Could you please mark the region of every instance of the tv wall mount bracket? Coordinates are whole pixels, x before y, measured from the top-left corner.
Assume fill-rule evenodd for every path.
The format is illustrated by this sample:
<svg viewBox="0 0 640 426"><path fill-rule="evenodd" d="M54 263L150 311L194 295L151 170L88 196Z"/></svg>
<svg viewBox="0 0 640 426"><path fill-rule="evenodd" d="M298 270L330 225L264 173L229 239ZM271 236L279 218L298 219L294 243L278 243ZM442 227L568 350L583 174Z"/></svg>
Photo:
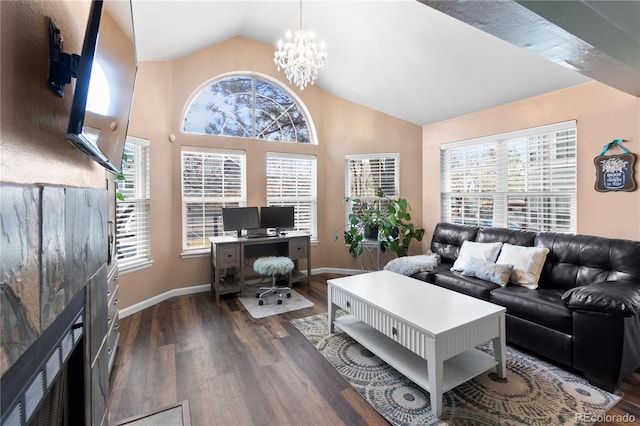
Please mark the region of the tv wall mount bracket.
<svg viewBox="0 0 640 426"><path fill-rule="evenodd" d="M76 54L63 53L63 39L58 28L57 28L52 19L49 19L49 60L48 83L49 87L60 97L64 97L64 86L70 83L72 77L76 79L80 57Z"/></svg>

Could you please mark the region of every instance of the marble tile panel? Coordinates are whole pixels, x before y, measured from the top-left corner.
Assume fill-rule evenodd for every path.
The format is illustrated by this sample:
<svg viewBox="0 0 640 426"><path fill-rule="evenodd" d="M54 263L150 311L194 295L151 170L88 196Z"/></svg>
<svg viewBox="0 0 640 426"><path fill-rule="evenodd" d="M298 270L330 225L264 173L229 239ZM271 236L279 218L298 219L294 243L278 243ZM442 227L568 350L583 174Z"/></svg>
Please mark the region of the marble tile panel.
<svg viewBox="0 0 640 426"><path fill-rule="evenodd" d="M42 240L41 263L41 296L42 330L46 329L65 308L70 299L67 294L65 282L64 267L66 253L65 248L65 193L64 188L56 187L43 187L42 192Z"/></svg>
<svg viewBox="0 0 640 426"><path fill-rule="evenodd" d="M0 318L1 333L0 340L0 375L4 374L35 340L41 331L40 310L40 214L40 188L3 184L0 188L0 301L2 308Z"/></svg>

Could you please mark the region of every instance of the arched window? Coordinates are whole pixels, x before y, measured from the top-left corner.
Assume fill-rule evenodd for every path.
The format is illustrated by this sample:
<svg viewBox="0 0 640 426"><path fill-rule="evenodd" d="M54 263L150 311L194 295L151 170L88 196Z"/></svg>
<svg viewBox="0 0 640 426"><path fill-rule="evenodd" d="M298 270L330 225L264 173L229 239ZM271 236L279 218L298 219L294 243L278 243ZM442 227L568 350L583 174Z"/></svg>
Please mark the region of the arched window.
<svg viewBox="0 0 640 426"><path fill-rule="evenodd" d="M272 141L299 143L315 143L315 138L311 122L302 104L287 91L274 83L249 75L236 75L216 80L211 84L205 87L194 97L185 114L183 130L185 132L260 139Z"/></svg>

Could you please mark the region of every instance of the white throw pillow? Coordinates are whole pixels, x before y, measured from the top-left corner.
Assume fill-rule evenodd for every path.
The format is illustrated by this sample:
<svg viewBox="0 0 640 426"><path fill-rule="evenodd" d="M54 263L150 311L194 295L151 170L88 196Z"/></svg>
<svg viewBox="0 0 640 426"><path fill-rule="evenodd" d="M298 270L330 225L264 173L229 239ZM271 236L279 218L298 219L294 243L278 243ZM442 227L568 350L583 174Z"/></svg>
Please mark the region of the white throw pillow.
<svg viewBox="0 0 640 426"><path fill-rule="evenodd" d="M459 254L450 270L461 272L467 268L467 264L470 258L474 258L480 260L495 263L497 257L502 246L502 242L488 243L483 243L468 241L464 241L459 251Z"/></svg>
<svg viewBox="0 0 640 426"><path fill-rule="evenodd" d="M511 275L511 281L529 289L536 289L538 286L538 281L549 250L548 248L518 246L505 243L502 247L501 251L496 263L507 264L511 264L515 266Z"/></svg>

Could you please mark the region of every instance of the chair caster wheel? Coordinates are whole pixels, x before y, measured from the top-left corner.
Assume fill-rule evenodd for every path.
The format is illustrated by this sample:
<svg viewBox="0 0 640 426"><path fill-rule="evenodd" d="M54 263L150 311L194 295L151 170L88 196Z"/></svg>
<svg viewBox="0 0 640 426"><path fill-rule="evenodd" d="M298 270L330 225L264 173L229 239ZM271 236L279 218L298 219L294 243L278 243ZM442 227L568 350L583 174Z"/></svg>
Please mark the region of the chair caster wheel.
<svg viewBox="0 0 640 426"><path fill-rule="evenodd" d="M281 305L283 302L280 298L277 302L278 305Z"/></svg>
<svg viewBox="0 0 640 426"><path fill-rule="evenodd" d="M287 293L286 297L287 295L287 298L291 298L291 293Z"/></svg>
<svg viewBox="0 0 640 426"><path fill-rule="evenodd" d="M263 300L259 300L259 302L258 302L261 307L264 303L264 301Z"/></svg>

